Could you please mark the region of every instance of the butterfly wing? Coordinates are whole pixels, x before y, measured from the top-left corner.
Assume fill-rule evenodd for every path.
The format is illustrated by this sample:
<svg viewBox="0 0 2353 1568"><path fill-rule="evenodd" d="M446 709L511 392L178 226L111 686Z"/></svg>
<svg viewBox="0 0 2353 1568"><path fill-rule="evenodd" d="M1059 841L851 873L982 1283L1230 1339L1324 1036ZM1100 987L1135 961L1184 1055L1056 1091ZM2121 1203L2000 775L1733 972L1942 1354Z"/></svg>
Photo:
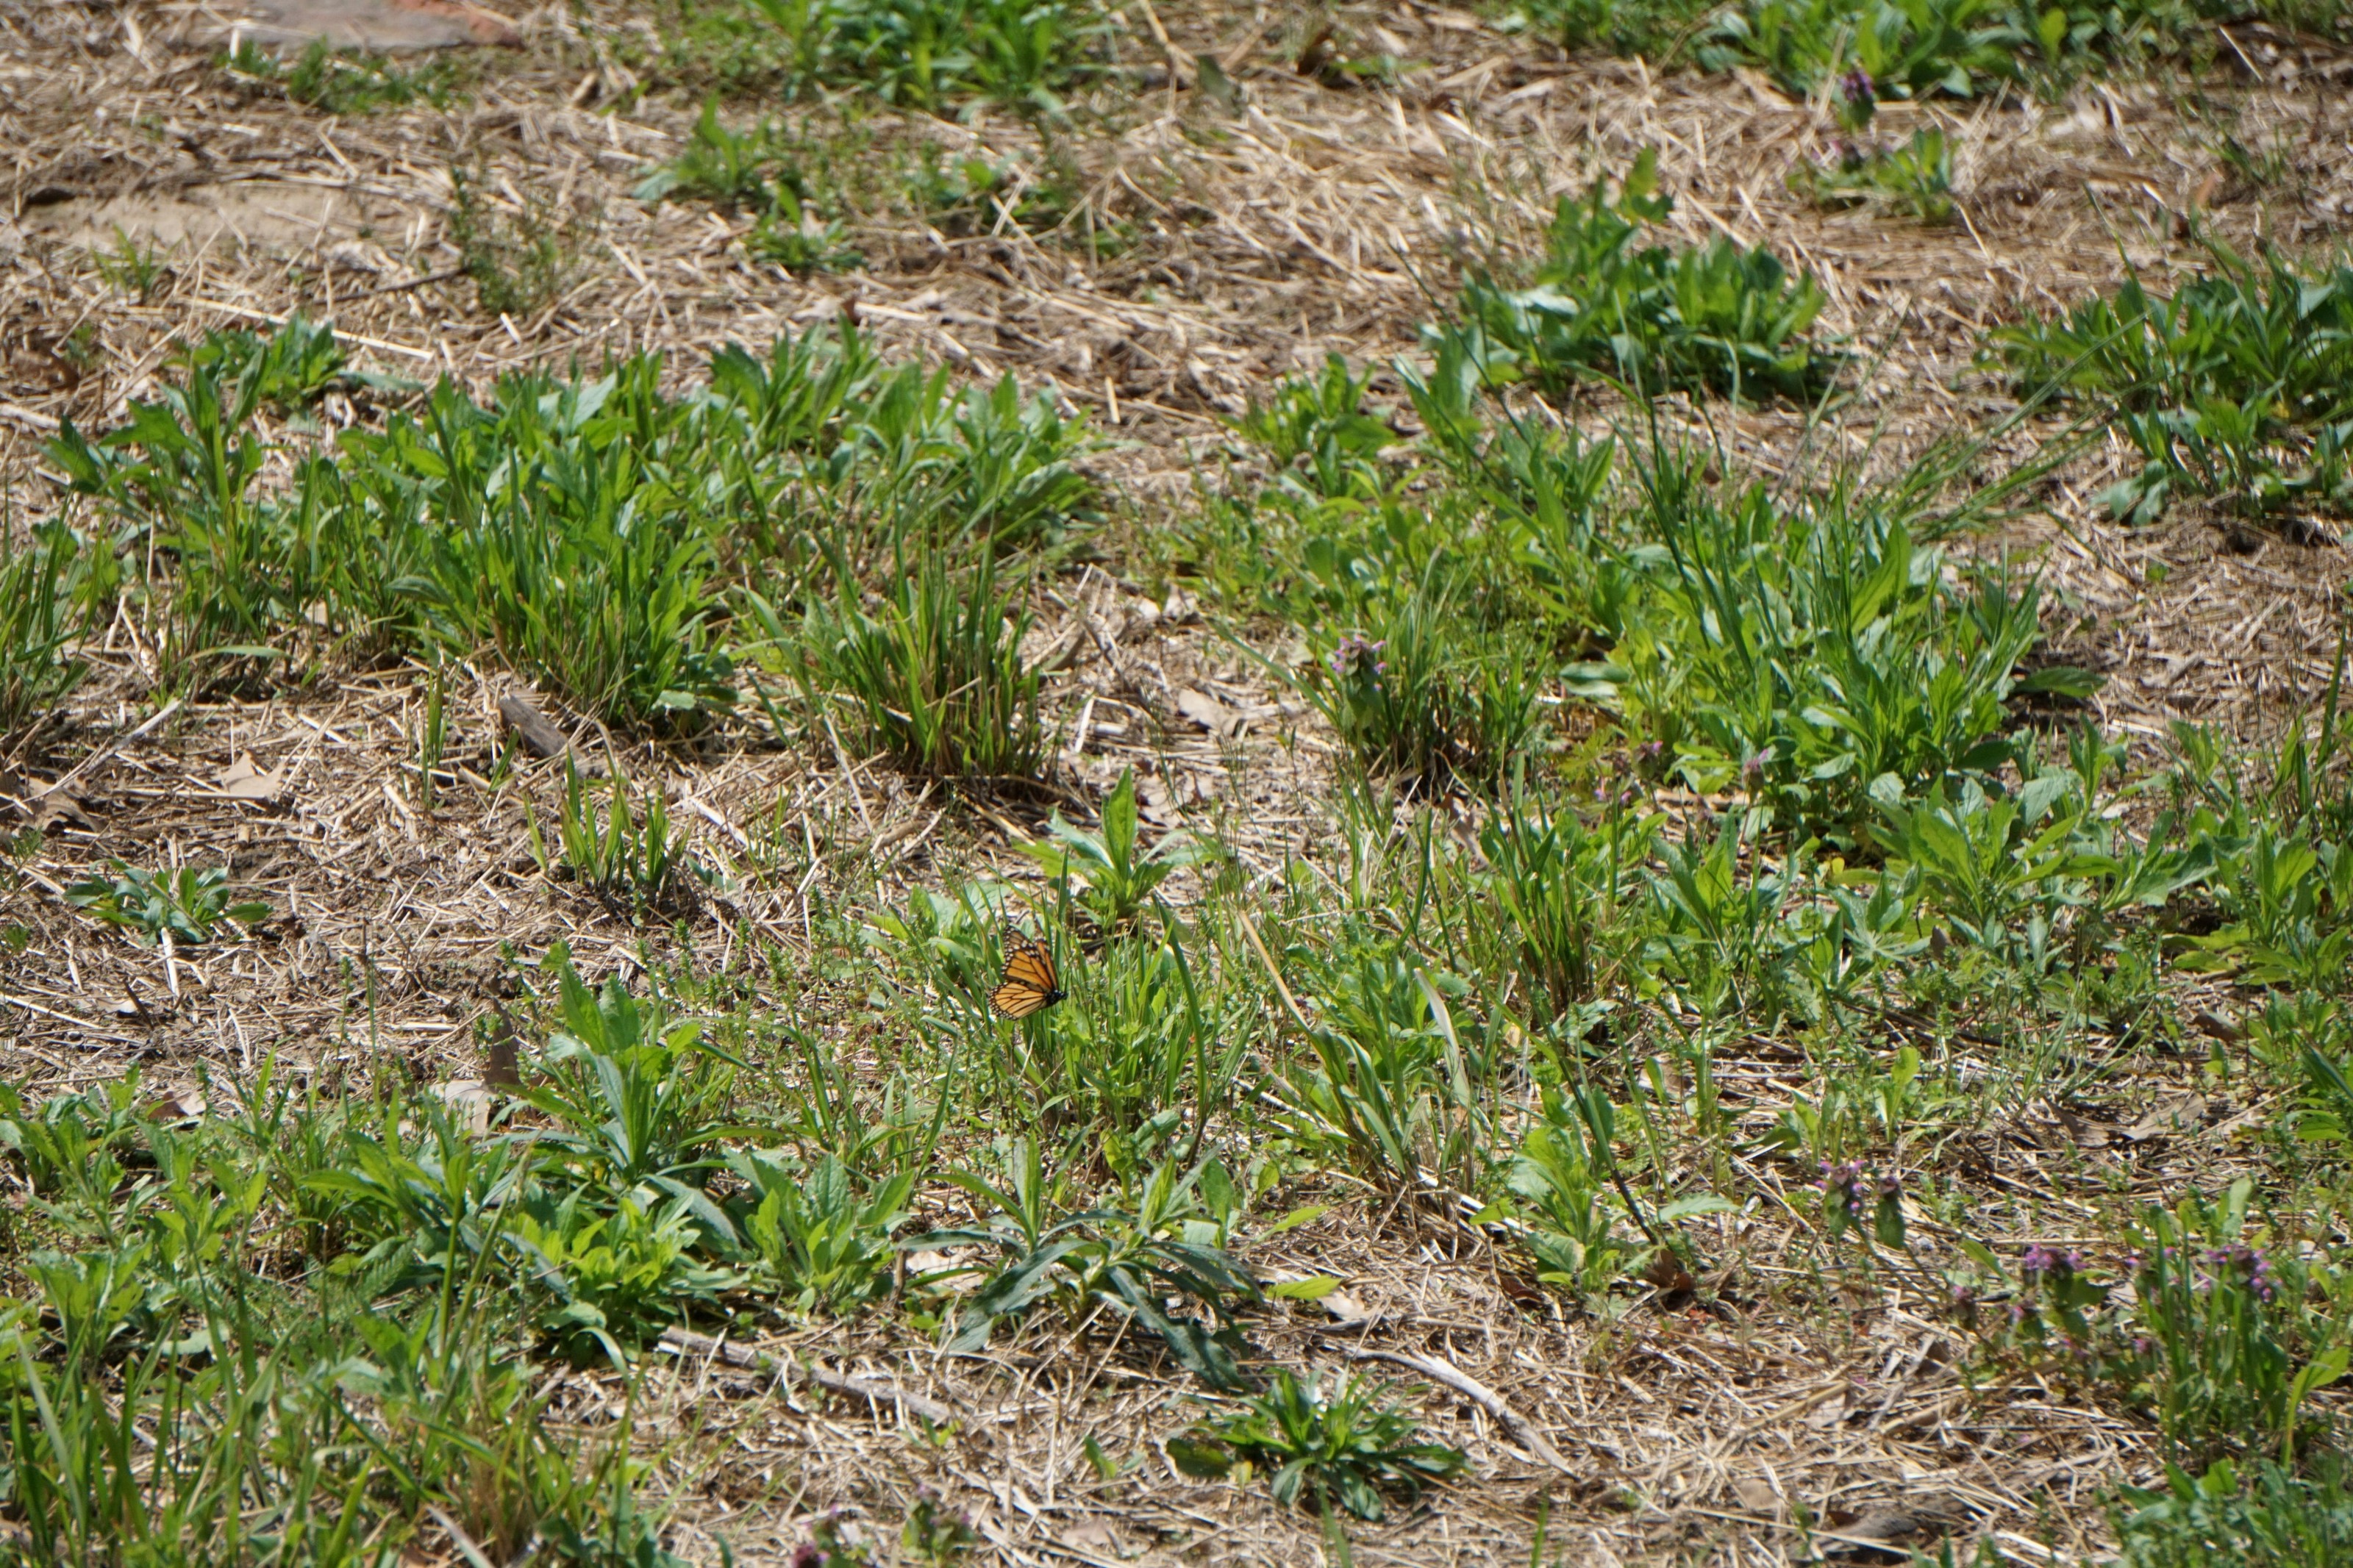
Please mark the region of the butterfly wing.
<svg viewBox="0 0 2353 1568"><path fill-rule="evenodd" d="M1008 942L1006 963L999 984L989 993L991 1006L1004 1017L1018 1020L1030 1016L1063 999L1051 953L1042 942L1033 939L1017 939Z"/></svg>

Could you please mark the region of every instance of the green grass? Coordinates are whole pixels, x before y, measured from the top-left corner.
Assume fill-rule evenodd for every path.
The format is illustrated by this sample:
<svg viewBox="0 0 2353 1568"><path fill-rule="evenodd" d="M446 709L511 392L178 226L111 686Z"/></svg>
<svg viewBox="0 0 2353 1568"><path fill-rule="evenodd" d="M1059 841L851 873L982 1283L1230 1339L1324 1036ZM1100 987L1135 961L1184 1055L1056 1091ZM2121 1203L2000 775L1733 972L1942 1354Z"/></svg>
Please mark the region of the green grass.
<svg viewBox="0 0 2353 1568"><path fill-rule="evenodd" d="M956 574L938 551L907 563L898 588L862 605L859 580L844 564L838 568L838 597L813 600L794 639L800 679L812 708L822 711L843 700L865 748L887 752L910 771L946 777L1018 778L1035 773L1045 745L1039 708L1040 675L1024 663L1019 646L1030 622L1026 609L1007 616L993 560L986 554L973 574Z"/></svg>
<svg viewBox="0 0 2353 1568"><path fill-rule="evenodd" d="M974 100L993 102L1026 114L1052 117L1065 113L1067 97L1098 72L1094 42L1110 24L1088 0L729 0L714 6L676 5L649 62L678 81L732 93L781 90L788 96L810 96L827 89L866 95L883 104L936 113Z"/></svg>
<svg viewBox="0 0 2353 1568"><path fill-rule="evenodd" d="M259 424L266 405L301 403L340 374L331 341L300 321L262 342L237 333L200 344L157 403L133 405L131 423L91 442L69 422L51 448L85 505L130 531L117 543L126 568L150 537L172 573L134 585L182 679L200 683L259 664L361 652L470 655L481 648L607 720L641 728L692 729L736 702L736 588L796 604L824 571L821 533L871 571L898 542L926 538L952 550L978 536L1005 550L1058 544L1096 519L1094 485L1074 466L1089 437L1043 394L1026 399L1013 381L958 391L943 370L880 364L854 334L780 342L765 362L733 348L713 358L708 393L679 397L659 389L660 362L640 355L591 378L516 377L482 405L445 382L377 431L298 453L290 487L262 482L272 443ZM829 525L812 528L811 508L834 510Z"/></svg>
<svg viewBox="0 0 2353 1568"><path fill-rule="evenodd" d="M83 558L83 548L69 531L55 528L28 543L14 543L0 530L0 739L10 739L43 718L78 686L86 667L68 651L77 636L71 596Z"/></svg>
<svg viewBox="0 0 2353 1568"><path fill-rule="evenodd" d="M413 69L361 51L332 49L323 40L316 40L289 65L249 41L221 63L233 80L255 89L276 89L289 101L336 116L351 116L419 104L443 110L457 101L469 75L462 66L445 58L431 58Z"/></svg>
<svg viewBox="0 0 2353 1568"><path fill-rule="evenodd" d="M2188 56L2211 47L2213 26L2265 18L2321 34L2341 25L2341 13L2329 4L2311 7L2236 0L2126 0L2125 4L2035 5L2014 0L1525 0L1506 18L1514 26L1576 48L1595 47L1717 72L1745 67L1763 69L1792 98L1808 98L1861 72L1870 92L1883 98L1976 97L2016 84L2052 91L2093 72Z"/></svg>

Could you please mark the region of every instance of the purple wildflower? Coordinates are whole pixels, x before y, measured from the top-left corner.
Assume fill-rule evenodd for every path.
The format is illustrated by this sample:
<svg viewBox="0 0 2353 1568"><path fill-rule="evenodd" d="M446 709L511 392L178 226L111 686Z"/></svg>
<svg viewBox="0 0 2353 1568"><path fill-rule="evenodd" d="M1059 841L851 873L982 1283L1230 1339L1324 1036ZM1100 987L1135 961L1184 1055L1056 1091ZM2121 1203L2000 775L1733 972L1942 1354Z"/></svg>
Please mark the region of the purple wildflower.
<svg viewBox="0 0 2353 1568"><path fill-rule="evenodd" d="M1388 665L1384 657L1385 640L1370 640L1352 635L1343 638L1329 656L1328 661L1335 675L1340 677L1369 669L1376 679L1386 675Z"/></svg>
<svg viewBox="0 0 2353 1568"><path fill-rule="evenodd" d="M1840 79L1840 88L1847 103L1859 108L1867 104L1876 104L1876 83L1868 71L1859 66L1851 69Z"/></svg>
<svg viewBox="0 0 2353 1568"><path fill-rule="evenodd" d="M1822 1177L1820 1184L1825 1193L1852 1218L1859 1215L1867 1205L1866 1189L1872 1184L1862 1162L1852 1161L1841 1163L1821 1162Z"/></svg>
<svg viewBox="0 0 2353 1568"><path fill-rule="evenodd" d="M2037 1244L2029 1247L2020 1260L2021 1272L2029 1281L2046 1277L2063 1279L2081 1270L2083 1260L2079 1252L2062 1253Z"/></svg>

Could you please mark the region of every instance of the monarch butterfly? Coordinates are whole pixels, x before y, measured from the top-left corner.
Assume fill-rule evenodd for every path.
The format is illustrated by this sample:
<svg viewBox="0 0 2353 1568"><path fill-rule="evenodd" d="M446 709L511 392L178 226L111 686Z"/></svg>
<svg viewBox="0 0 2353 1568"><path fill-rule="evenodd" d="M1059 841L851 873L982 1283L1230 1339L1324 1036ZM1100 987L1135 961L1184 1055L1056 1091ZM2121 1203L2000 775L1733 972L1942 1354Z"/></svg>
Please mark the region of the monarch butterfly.
<svg viewBox="0 0 2353 1568"><path fill-rule="evenodd" d="M990 1005L1002 1016L1018 1021L1065 999L1050 952L1043 941L1008 932L1006 938L1007 956L1000 982L989 994Z"/></svg>

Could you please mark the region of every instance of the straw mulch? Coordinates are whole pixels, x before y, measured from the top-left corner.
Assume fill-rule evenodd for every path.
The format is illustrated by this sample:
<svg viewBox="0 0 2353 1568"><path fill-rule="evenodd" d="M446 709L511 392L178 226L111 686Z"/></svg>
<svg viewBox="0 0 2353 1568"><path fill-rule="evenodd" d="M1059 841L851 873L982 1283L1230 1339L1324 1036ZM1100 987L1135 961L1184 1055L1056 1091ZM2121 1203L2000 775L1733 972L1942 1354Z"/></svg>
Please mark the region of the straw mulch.
<svg viewBox="0 0 2353 1568"><path fill-rule="evenodd" d="M848 314L888 347L1054 386L1112 440L1097 461L1137 537L1219 472L1228 417L1272 379L1338 353L1369 365L1409 353L1470 261L1529 245L1556 196L1658 147L1680 237L1761 242L1823 279L1831 326L1865 355L1863 392L1822 430L1773 410L1705 416L1744 456L1800 476L1833 460L1890 464L2008 404L1971 363L1984 328L2112 286L2130 265L2161 277L2196 264L2193 223L2237 246L2328 244L2353 191L2341 58L2308 43L2237 28L2198 86L2088 82L2066 101L1891 108L1892 133L1933 118L1957 137L1963 220L1947 227L1811 209L1786 188L1788 169L1831 146L1829 116L1745 74L1704 79L1560 53L1462 12L1404 4L1333 12L1345 37L1411 62L1394 88L1330 89L1294 69L1308 27L1276 8L1138 6L1114 47L1146 88L1107 91L1051 151L1074 160L1099 226L1133 237L1100 258L1063 236L852 224L863 270L799 279L746 258L744 218L630 197L647 166L677 152L698 108L647 57L654 11L606 3L518 16L524 46L476 58L466 100L330 120L225 74L216 7L0 3L0 142L11 154L0 237L0 474L14 527L59 504L42 444L63 420L103 429L153 388L168 353L206 330L325 317L362 366L486 389L502 374L658 349L682 381L708 351ZM1699 1226L1715 1305L1673 1280L1609 1325L1562 1310L1493 1239L1440 1203L1397 1205L1334 1186L1322 1216L1250 1251L1265 1276L1342 1275L1340 1295L1273 1310L1252 1331L1280 1362L1426 1387L1429 1434L1470 1450L1470 1478L1353 1538L1359 1563L1524 1562L1540 1514L1566 1561L1791 1562L1805 1513L1821 1554L1885 1562L1884 1542L1986 1536L2018 1563L2089 1548L2100 1489L2152 1467L2148 1432L2053 1386L1968 1387L1966 1347L1917 1282L1825 1279L1804 1262L1802 1197ZM540 877L524 843L525 797L546 817L561 786L547 763L490 786L502 670L453 671L449 758L467 776L428 812L399 784L422 714L417 671L329 671L297 689L188 702L144 728L153 647L128 619L111 631L70 712L0 759L12 792L69 774L72 799L0 906L26 941L0 968L0 1063L42 1095L141 1068L193 1115L266 1059L325 1090L389 1070L470 1081L504 996L500 955L565 940L594 976L674 955L677 940ZM827 1394L697 1345L649 1373L634 1417L689 1556L781 1562L810 1511L846 1505L887 1533L919 1482L973 1510L999 1563L1311 1563L1323 1549L1314 1519L1176 1474L1155 1444L1193 1419L1185 1382L1132 1347L1044 1333L953 1360L876 1319L766 1344L947 1405L956 1435L925 1441L902 1405ZM2101 721L2152 745L2179 719L2263 737L2326 686L2335 651L2339 552L2187 518L2136 533L2108 523L2092 500L2118 460L2094 449L2057 473L1992 549L2042 564L2059 652L2105 672ZM698 963L734 962L747 938L789 955L764 1004L831 1035L852 1059L880 1047L851 988L813 979L815 910L1005 868L1046 807L928 793L841 750L764 751L750 733L623 754L633 777L669 788L702 856L736 873L683 921ZM1155 823L1214 825L1254 872L1328 858L1329 738L1233 658L1179 595L1095 567L1039 590L1065 797L1077 808L1133 764ZM2017 1242L2068 1243L2054 1181L2155 1196L2224 1167L2255 1109L2189 1100L2188 1066L2153 1062L2137 1086L2055 1101L2014 1084L1966 1137L1970 1190L2017 1195ZM64 889L112 859L227 865L282 913L261 941L220 951L138 949L67 908ZM455 168L512 220L565 227L565 287L529 320L482 313L448 234ZM985 112L963 121L868 121L879 142L1043 163L1035 130ZM1759 1131L1806 1067L1786 1046L1757 1039L1718 1060L1728 1102ZM2282 180L2253 189L2218 158L2224 120L2242 143L2285 148ZM119 227L163 263L144 299L99 261ZM579 1373L555 1407L586 1426L617 1418L616 1384ZM1736 1154L1740 1190L1778 1194L1800 1178ZM1086 1436L1141 1469L1102 1481L1081 1452ZM380 415L338 395L320 413L329 429ZM1198 85L1204 54L1240 89L1219 100ZM231 787L247 757L270 787Z"/></svg>

